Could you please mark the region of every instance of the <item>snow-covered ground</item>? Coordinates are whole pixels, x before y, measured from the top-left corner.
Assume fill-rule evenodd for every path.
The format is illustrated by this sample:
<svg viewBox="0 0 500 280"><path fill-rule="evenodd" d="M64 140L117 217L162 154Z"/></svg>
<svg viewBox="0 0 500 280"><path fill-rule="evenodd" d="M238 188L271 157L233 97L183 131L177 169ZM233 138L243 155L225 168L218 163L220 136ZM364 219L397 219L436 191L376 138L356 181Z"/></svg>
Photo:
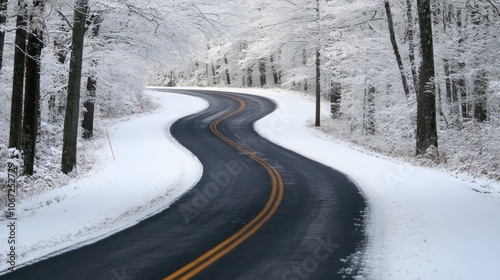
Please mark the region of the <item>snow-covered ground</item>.
<svg viewBox="0 0 500 280"><path fill-rule="evenodd" d="M17 224L15 238L17 267L48 255L72 249L105 237L113 233L135 224L146 217L164 209L183 193L195 185L202 173L202 167L198 160L186 149L179 144L170 136L169 127L175 120L206 108L208 103L200 99L183 95L178 95L148 91L146 92L163 107L156 112L115 125L110 131L110 137L116 160L114 160L106 138L100 140L106 142L99 151L95 151L99 164L83 179L75 181L63 187L26 200L18 201L16 207ZM0 248L7 248L8 221L3 221L0 230ZM5 272L10 266L7 262L6 254L0 255L0 270Z"/></svg>
<svg viewBox="0 0 500 280"><path fill-rule="evenodd" d="M314 110L314 103L310 98L278 90L259 90L249 89L237 91L261 95L273 99L279 105L278 110L255 124L257 131L274 142L341 171L351 177L359 186L369 203L368 230L369 243L367 247L365 273L369 279L497 279L500 273L500 199L493 195L478 193L482 186L459 180L442 172L413 166L379 156L371 155L337 142L324 133L311 127L310 123ZM110 134L117 161L110 162L110 153L106 145L100 152L102 163L86 178L27 201L21 201L18 206L18 223L21 227L17 233L19 261L27 262L58 251L70 249L118 231L166 207L181 194L195 184L203 170L196 158L170 138L167 128L175 119L205 108L207 103L196 98L173 94L148 91L163 107L161 111L116 125ZM5 255L1 255L0 269L6 269ZM0 236L7 236L7 228L1 226ZM490 188L500 189L499 183L490 184ZM56 197L59 202L46 205L45 201L54 201Z"/></svg>

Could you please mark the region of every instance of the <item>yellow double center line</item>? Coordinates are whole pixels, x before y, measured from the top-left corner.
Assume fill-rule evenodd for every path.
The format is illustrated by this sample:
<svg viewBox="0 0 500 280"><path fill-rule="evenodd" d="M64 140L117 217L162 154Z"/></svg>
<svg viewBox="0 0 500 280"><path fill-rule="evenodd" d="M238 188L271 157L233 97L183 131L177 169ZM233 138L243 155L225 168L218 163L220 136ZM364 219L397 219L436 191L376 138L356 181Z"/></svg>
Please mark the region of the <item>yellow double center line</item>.
<svg viewBox="0 0 500 280"><path fill-rule="evenodd" d="M240 107L234 111L218 119L211 124L211 131L215 133L218 137L244 154L248 156L261 165L266 169L271 179L272 185L272 189L271 194L263 210L247 224L237 232L227 239L195 260L186 265L174 273L163 280L184 279L189 279L199 273L204 269L214 263L239 245L261 228L274 214L277 210L282 200L284 191L284 184L281 176L275 168L264 160L249 151L222 134L217 127L221 122L241 112L246 107L245 103L242 99L231 96L226 96L240 102Z"/></svg>

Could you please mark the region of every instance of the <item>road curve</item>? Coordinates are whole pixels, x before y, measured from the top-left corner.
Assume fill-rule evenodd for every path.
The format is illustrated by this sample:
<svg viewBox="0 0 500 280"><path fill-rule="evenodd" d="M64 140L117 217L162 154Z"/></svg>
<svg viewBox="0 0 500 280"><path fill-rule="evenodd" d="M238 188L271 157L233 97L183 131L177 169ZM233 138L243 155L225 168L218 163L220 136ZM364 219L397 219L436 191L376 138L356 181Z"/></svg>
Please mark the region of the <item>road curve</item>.
<svg viewBox="0 0 500 280"><path fill-rule="evenodd" d="M206 110L179 120L170 128L174 137L197 156L204 166L204 174L196 186L165 210L125 230L92 244L36 263L0 277L0 279L150 279L352 279L346 260L364 247L363 214L366 204L357 187L343 174L276 145L261 137L253 129L253 123L275 109L275 104L268 99L241 94L196 90L173 90L166 90L205 98L210 104ZM153 167L161 171L161 165Z"/></svg>

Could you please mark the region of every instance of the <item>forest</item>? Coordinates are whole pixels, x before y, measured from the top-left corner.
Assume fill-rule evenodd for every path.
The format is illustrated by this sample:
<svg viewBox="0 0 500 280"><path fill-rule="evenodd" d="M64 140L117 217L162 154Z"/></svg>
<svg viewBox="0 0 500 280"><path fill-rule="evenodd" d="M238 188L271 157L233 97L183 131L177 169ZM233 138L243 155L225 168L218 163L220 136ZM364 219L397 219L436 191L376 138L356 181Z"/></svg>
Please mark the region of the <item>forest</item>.
<svg viewBox="0 0 500 280"><path fill-rule="evenodd" d="M291 90L316 98L318 110L327 101L329 111L311 117L311 125L328 132L334 138L371 153L378 153L423 165L495 181L499 180L500 136L500 73L499 68L500 38L500 3L495 0L383 0L372 1L350 0L288 0L266 1L219 0L215 1L103 0L0 0L0 186L7 178L7 162L19 164L24 175L20 181L26 190L51 188L91 167L92 159L85 153L95 148L93 136L104 137L108 125L121 118L154 110L156 105L143 95L144 86L252 87Z"/></svg>
<svg viewBox="0 0 500 280"><path fill-rule="evenodd" d="M500 2L487 0L465 1L446 0L424 1L343 1L332 0L328 1L245 1L247 14L230 36L207 41L204 52L192 57L188 66L158 67L150 83L157 85L255 87L274 87L293 90L314 96L331 103L330 115L321 122L322 129L333 137L370 151L410 161L420 165L499 180L500 137L499 68ZM435 124L428 123L424 131L419 131L419 125L425 117L435 120ZM422 20L427 14L429 18L428 34L422 33ZM429 95L422 87L432 74ZM427 11L422 8L426 1L430 7ZM418 143L419 135L426 141ZM320 121L316 116L315 125Z"/></svg>

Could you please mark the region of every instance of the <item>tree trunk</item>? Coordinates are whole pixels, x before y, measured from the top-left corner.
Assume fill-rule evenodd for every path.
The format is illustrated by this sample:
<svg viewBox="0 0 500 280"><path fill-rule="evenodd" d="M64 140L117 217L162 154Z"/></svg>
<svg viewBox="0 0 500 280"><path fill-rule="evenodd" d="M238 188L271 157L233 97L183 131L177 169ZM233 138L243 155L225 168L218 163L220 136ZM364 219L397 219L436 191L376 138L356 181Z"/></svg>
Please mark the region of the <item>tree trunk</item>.
<svg viewBox="0 0 500 280"><path fill-rule="evenodd" d="M271 61L273 76L274 81L275 85L281 85L281 68L279 64L280 59L281 55L281 49L278 49L277 53L276 51L276 56L272 55L271 56Z"/></svg>
<svg viewBox="0 0 500 280"><path fill-rule="evenodd" d="M205 65L205 75L207 83L207 85L210 85L210 79L209 66L207 62Z"/></svg>
<svg viewBox="0 0 500 280"><path fill-rule="evenodd" d="M321 46L320 41L320 36L321 26L320 19L321 21L320 12L320 1L316 0L316 17L318 37L317 40L317 44L315 52L315 85L316 104L315 113L315 126L318 127L321 125L321 120L320 122L321 116L321 82L320 84L321 79L320 51Z"/></svg>
<svg viewBox="0 0 500 280"><path fill-rule="evenodd" d="M83 139L91 139L93 136L94 120L95 106L95 102L97 85L97 81L95 75L90 75L87 79L87 83L86 87L87 93L87 98L83 104L84 108L82 126L83 131L82 136Z"/></svg>
<svg viewBox="0 0 500 280"><path fill-rule="evenodd" d="M408 36L409 58L410 63L411 67L411 70L415 92L418 92L418 86L419 82L416 63L415 59L415 55L414 32L414 27L412 9L412 0L407 0L407 11L408 29L407 36Z"/></svg>
<svg viewBox="0 0 500 280"><path fill-rule="evenodd" d="M87 84L86 86L88 98L83 104L84 108L82 125L83 131L82 138L89 139L93 137L94 117L95 107L94 103L95 101L97 84L96 77L92 75L87 78Z"/></svg>
<svg viewBox="0 0 500 280"><path fill-rule="evenodd" d="M261 58L259 61L259 67L260 81L260 85L261 87L265 87L267 83L266 74L266 63L265 58Z"/></svg>
<svg viewBox="0 0 500 280"><path fill-rule="evenodd" d="M248 87L252 87L253 85L252 74L253 76L253 71L252 67L254 66L249 66L247 69L247 85Z"/></svg>
<svg viewBox="0 0 500 280"><path fill-rule="evenodd" d="M270 58L271 67L273 78L274 85L279 85L280 83L279 79L278 72L276 69L276 67L274 59L274 55L271 55Z"/></svg>
<svg viewBox="0 0 500 280"><path fill-rule="evenodd" d="M225 68L226 80L227 85L231 85L231 81L230 77L228 61L227 57L224 57Z"/></svg>
<svg viewBox="0 0 500 280"><path fill-rule="evenodd" d="M68 83L68 89L67 102L64 126L62 160L62 172L66 174L70 173L74 168L76 164L76 150L77 142L80 95L81 76L83 53L83 45L84 41L86 17L88 9L88 0L77 0L75 5L73 29L70 65Z"/></svg>
<svg viewBox="0 0 500 280"><path fill-rule="evenodd" d="M95 102L97 86L97 79L95 73L91 73L87 79L87 83L86 87L87 93L87 98L83 104L84 108L82 127L83 131L82 138L89 139L93 137L94 119L95 106ZM100 26L102 22L102 18L99 14L95 15L95 13L92 17L91 21L93 25L92 32L92 37L95 38L99 36ZM92 59L92 65L94 70L98 63L96 59ZM171 72L170 85L172 87L174 83L173 78L173 72Z"/></svg>
<svg viewBox="0 0 500 280"><path fill-rule="evenodd" d="M474 82L475 101L474 104L474 117L478 122L483 122L487 120L487 111L486 106L487 102L486 98L486 94L488 87L487 75L485 70L481 70L477 75Z"/></svg>
<svg viewBox="0 0 500 280"><path fill-rule="evenodd" d="M422 57L422 63L420 69L420 76L419 93L417 99L417 122L416 149L417 155L424 154L428 148L433 147L438 148L438 143L436 123L436 116L435 79L433 45L432 24L430 4L430 0L417 0L419 20L420 30Z"/></svg>
<svg viewBox="0 0 500 280"><path fill-rule="evenodd" d="M24 89L25 61L26 43L26 30L27 22L26 24L27 16L26 11L27 5L25 0L18 1L19 11L16 22L16 30L15 47L14 60L13 83L12 92L11 109L10 130L9 147L21 150L22 128L23 93Z"/></svg>
<svg viewBox="0 0 500 280"><path fill-rule="evenodd" d="M315 119L315 126L318 127L320 126L321 96L321 87L320 80L321 82L320 61L320 52L319 45L316 49L315 69L316 69L315 79L316 83L315 92L316 98Z"/></svg>
<svg viewBox="0 0 500 280"><path fill-rule="evenodd" d="M7 0L0 0L0 70L2 69L3 63L3 55L4 47L5 33L6 32L2 31L5 25L6 21L6 15L5 15L7 8Z"/></svg>
<svg viewBox="0 0 500 280"><path fill-rule="evenodd" d="M333 119L337 119L340 115L340 111L341 93L341 83L331 82L330 100L331 102L331 116Z"/></svg>
<svg viewBox="0 0 500 280"><path fill-rule="evenodd" d="M58 81L58 89L50 93L49 100L49 106L50 122L55 124L60 118L64 116L65 106L65 100L67 89L66 81L68 76L63 72L59 72L57 77ZM65 34L70 34L69 26L65 23L60 23L57 29L57 34L53 36L54 53L56 57L59 64L63 65L66 63L69 50L67 46L70 41L70 37ZM60 19L62 22L62 15Z"/></svg>
<svg viewBox="0 0 500 280"><path fill-rule="evenodd" d="M374 135L375 133L375 98L376 90L374 86L370 85L369 85L367 90L366 91L366 99L365 104L368 106L365 109L367 113L366 114L367 123L366 126L366 130L369 135Z"/></svg>
<svg viewBox="0 0 500 280"><path fill-rule="evenodd" d="M462 21L462 9L457 9L456 13L457 25L459 32L458 47L459 57L460 61L456 65L456 70L453 72L458 73L459 77L458 79L454 79L453 83L455 88L457 92L458 103L458 107L459 114L458 116L460 127L464 119L468 118L467 97L467 93L465 77L465 70L466 64L464 59L465 53L465 35L462 29L464 25Z"/></svg>
<svg viewBox="0 0 500 280"><path fill-rule="evenodd" d="M37 137L40 112L40 62L43 45L43 31L44 29L42 15L44 7L44 0L34 0L29 22L29 27L30 31L28 35L26 66L25 97L24 107L23 138L24 166L24 172L28 175L33 175L34 169L34 163L36 148L36 141Z"/></svg>
<svg viewBox="0 0 500 280"><path fill-rule="evenodd" d="M216 85L218 84L217 81L217 75L215 67L213 63L211 65L212 81L212 85Z"/></svg>
<svg viewBox="0 0 500 280"><path fill-rule="evenodd" d="M484 66L484 61L477 56L475 56L472 62L474 68L478 69L478 70L474 78L473 101L473 115L475 120L479 122L484 122L487 118L487 97L486 97L488 86L488 72ZM470 13L471 21L474 26L472 28L473 32L473 36L477 36L479 39L481 35L479 31L487 28L484 23L484 19L481 13L478 3L474 3L474 7L471 7ZM478 51L482 53L489 52L484 45L483 46L479 46Z"/></svg>
<svg viewBox="0 0 500 280"><path fill-rule="evenodd" d="M453 123L458 127L456 128L461 129L462 122L461 113L461 108L460 104L461 98L459 94L458 85L457 81L455 79L451 79L451 89L452 103L450 103L451 108L450 111L453 117ZM450 74L451 75L455 74L453 70Z"/></svg>
<svg viewBox="0 0 500 280"><path fill-rule="evenodd" d="M465 68L465 63L461 62L459 64L458 62L459 72L460 78L455 81L455 86L457 89L459 97L460 103L460 109L461 115L462 120L467 119L469 116L468 103L467 96L467 92L465 76L464 72Z"/></svg>
<svg viewBox="0 0 500 280"><path fill-rule="evenodd" d="M450 76L451 74L450 70L449 61L448 59L444 59L443 61L444 67L445 79L446 93L447 101L450 105L453 101L454 102L452 94L452 85Z"/></svg>
<svg viewBox="0 0 500 280"><path fill-rule="evenodd" d="M443 58L443 62L445 78L445 82L446 100L449 105L450 103L450 108L451 108L450 112L453 116L453 102L456 102L456 98L453 97L453 90L451 76L452 73L450 65L451 65L449 58ZM452 14L452 10L451 5L449 6L443 5L442 16L443 30L446 34L449 23L451 25Z"/></svg>
<svg viewBox="0 0 500 280"><path fill-rule="evenodd" d="M390 37L391 42L396 59L401 77L403 87L406 97L409 98L410 96L410 91L408 86L407 79L404 69L404 67L400 53L398 47L394 30L394 26L390 6L389 0L385 0L385 8L388 21L388 25L389 29Z"/></svg>

